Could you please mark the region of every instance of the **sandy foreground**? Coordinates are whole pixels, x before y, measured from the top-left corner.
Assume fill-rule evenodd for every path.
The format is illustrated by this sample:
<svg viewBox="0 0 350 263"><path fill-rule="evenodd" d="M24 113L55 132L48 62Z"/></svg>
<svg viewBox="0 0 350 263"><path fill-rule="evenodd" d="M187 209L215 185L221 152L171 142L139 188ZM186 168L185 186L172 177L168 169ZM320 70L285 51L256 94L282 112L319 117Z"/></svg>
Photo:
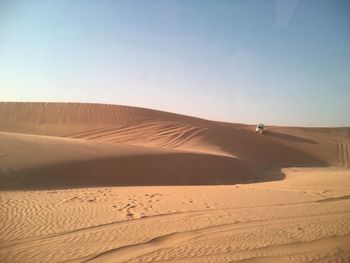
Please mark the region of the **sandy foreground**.
<svg viewBox="0 0 350 263"><path fill-rule="evenodd" d="M255 134L253 126L215 122L163 112L123 106L89 104L37 103L0 103L0 262L265 262L350 262L350 128L299 128L271 127L263 136Z"/></svg>

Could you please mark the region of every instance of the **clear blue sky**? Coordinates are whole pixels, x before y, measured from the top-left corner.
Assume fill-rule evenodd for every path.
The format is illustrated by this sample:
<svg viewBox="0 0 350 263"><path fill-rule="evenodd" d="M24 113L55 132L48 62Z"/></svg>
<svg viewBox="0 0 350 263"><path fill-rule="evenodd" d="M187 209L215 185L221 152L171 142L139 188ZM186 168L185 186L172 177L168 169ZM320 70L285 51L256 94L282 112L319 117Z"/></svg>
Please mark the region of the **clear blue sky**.
<svg viewBox="0 0 350 263"><path fill-rule="evenodd" d="M34 1L0 0L0 101L65 101L107 103L137 106L169 111L224 121L248 123L264 122L270 124L314 126L350 126L350 1L346 0L234 0L132 1L80 0Z"/></svg>

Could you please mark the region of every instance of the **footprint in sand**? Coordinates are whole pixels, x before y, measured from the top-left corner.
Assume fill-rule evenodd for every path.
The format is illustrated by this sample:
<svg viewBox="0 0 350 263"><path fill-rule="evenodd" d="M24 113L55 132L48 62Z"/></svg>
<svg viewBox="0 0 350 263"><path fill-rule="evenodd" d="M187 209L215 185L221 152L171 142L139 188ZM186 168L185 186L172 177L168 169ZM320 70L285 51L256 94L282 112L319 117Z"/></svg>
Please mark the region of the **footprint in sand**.
<svg viewBox="0 0 350 263"><path fill-rule="evenodd" d="M80 199L77 197L72 197L69 201L75 202L73 201L78 201Z"/></svg>

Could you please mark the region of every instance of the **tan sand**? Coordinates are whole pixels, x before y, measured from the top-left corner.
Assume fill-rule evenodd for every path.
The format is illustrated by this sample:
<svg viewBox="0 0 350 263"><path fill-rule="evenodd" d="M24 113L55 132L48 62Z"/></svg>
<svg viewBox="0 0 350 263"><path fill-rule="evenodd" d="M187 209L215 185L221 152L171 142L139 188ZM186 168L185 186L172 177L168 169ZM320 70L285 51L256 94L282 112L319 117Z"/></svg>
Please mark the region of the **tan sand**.
<svg viewBox="0 0 350 263"><path fill-rule="evenodd" d="M123 106L87 104L43 103L0 103L0 262L228 262L350 262L350 168L350 128L314 128L270 127L264 135L255 134L253 126L210 121L176 114Z"/></svg>

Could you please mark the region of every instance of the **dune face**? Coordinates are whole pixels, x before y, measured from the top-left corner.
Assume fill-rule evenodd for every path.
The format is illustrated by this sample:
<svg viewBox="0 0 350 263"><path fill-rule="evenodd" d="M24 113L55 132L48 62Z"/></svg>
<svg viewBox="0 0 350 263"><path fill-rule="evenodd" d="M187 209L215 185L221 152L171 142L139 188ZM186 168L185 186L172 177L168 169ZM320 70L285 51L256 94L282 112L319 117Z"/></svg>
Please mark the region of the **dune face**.
<svg viewBox="0 0 350 263"><path fill-rule="evenodd" d="M270 127L262 137L256 134L253 126L216 122L164 112L124 106L70 103L0 103L1 144L3 151L2 168L0 177L2 188L11 187L20 187L50 186L50 176L54 179L53 187L108 185L136 185L227 184L251 182L254 177L264 180L260 175L268 169L274 170L274 174L264 174L265 180L280 179L284 176L276 170L285 167L315 167L332 165L347 166L349 162L349 148L346 142L349 134L348 129L307 129ZM126 154L125 146L142 146ZM7 160L16 159L16 163ZM136 165L126 165L131 162ZM8 183L12 180L15 184Z"/></svg>
<svg viewBox="0 0 350 263"><path fill-rule="evenodd" d="M45 136L39 136L9 133L0 133L0 148L7 149L6 155L1 164L1 189L34 188L77 187L119 185L123 186L142 185L177 185L200 184L232 184L244 181L253 180L253 170L245 162L225 156L212 155L201 153L186 152L157 148L149 148L137 146L128 146L120 144L108 144L89 141L76 140ZM236 176L232 176L232 172L236 172Z"/></svg>
<svg viewBox="0 0 350 263"><path fill-rule="evenodd" d="M328 128L268 127L263 135L256 133L253 125L225 123L142 108L112 105L77 103L27 103L1 102L0 107L0 262L236 262L350 262L350 128Z"/></svg>

